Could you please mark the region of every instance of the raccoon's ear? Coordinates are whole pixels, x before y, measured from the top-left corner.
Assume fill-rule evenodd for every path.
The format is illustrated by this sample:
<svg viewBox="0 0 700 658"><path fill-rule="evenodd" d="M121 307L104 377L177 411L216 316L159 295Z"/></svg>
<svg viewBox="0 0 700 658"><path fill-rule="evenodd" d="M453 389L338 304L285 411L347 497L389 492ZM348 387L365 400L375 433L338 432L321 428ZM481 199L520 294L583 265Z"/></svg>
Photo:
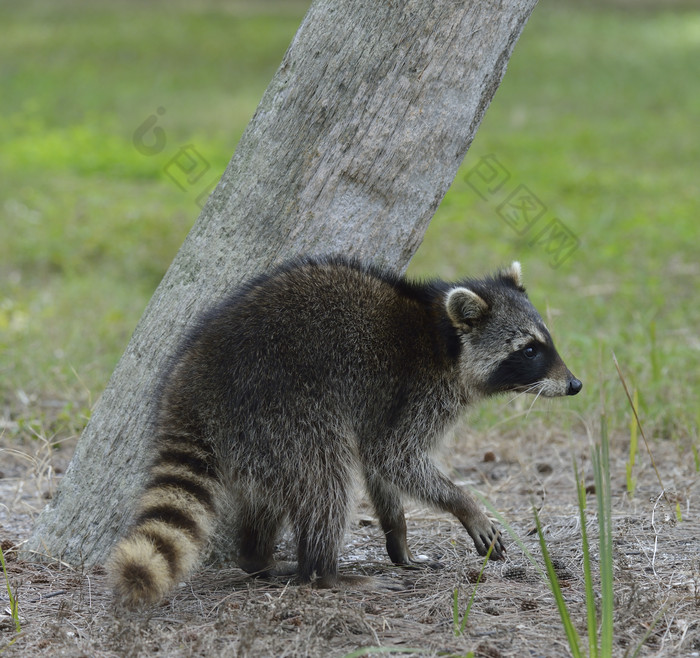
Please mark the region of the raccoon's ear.
<svg viewBox="0 0 700 658"><path fill-rule="evenodd" d="M446 297L446 307L447 313L454 326L463 330L470 330L473 326L488 310L488 304L477 294L468 288L458 287L451 290Z"/></svg>
<svg viewBox="0 0 700 658"><path fill-rule="evenodd" d="M522 273L522 269L521 265L519 261L513 261L509 267L501 271L501 276L512 281L516 287L523 289Z"/></svg>
<svg viewBox="0 0 700 658"><path fill-rule="evenodd" d="M514 284L516 288L519 288L524 291L523 282L523 269L518 261L514 260L509 266L499 272L502 279L506 279Z"/></svg>

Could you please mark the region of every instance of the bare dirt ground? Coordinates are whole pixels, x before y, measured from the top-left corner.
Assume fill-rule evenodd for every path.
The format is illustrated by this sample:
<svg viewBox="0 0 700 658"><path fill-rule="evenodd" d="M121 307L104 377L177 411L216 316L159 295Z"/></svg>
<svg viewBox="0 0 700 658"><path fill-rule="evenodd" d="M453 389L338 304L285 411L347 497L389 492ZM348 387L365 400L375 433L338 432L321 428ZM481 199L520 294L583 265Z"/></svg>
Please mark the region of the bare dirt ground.
<svg viewBox="0 0 700 658"><path fill-rule="evenodd" d="M508 536L508 560L489 564L478 587L464 634L456 636L453 629L453 590L458 588L460 616L464 612L482 563L465 531L455 520L419 507L408 508L409 541L415 554L441 561L445 569L408 571L394 568L386 556L380 531L366 503L361 503L349 530L341 563L342 572L374 575L381 586L376 589L319 590L291 583L254 580L235 567L201 569L161 604L141 613L126 613L114 608L103 570L18 562L15 549L28 536L34 516L54 488L71 454L70 446L53 453L37 442L11 447L0 437L0 534L12 590L19 600L21 634L17 637L4 584L0 593L0 650L4 656L343 656L364 647L392 647L397 653L414 647L423 656L563 656L569 654L563 629L547 583ZM644 451L638 455L636 473L638 484L633 498L625 494L626 437L613 437L611 452L614 530L615 595L615 655L668 656L700 656L700 526L698 522L699 480L691 454L671 440L653 442L654 455L662 480L684 515L680 523L661 494L659 482ZM572 464L574 455L591 483L588 441L583 426L572 436L558 436L529 419L523 422L525 435L512 431L475 435L462 428L448 447L445 463L455 482L478 488L512 525L530 552L541 558L531 509L537 505L566 600L585 646L586 619L579 518ZM589 541L597 542L594 492L589 493ZM280 552L289 556L293 547L283 542Z"/></svg>

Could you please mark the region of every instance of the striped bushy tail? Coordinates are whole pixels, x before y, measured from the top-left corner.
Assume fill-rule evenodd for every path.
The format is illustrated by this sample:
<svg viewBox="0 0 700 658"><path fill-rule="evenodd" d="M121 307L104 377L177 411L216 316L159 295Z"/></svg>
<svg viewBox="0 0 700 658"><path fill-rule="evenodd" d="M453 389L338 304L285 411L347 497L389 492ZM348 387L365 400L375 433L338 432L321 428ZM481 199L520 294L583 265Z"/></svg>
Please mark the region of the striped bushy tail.
<svg viewBox="0 0 700 658"><path fill-rule="evenodd" d="M107 565L117 600L129 607L155 603L162 599L172 587L188 575L201 559L203 550L214 530L216 519L216 496L218 480L213 453L192 436L160 435L157 453L150 472L150 477L140 501L137 517L127 535L115 546Z"/></svg>

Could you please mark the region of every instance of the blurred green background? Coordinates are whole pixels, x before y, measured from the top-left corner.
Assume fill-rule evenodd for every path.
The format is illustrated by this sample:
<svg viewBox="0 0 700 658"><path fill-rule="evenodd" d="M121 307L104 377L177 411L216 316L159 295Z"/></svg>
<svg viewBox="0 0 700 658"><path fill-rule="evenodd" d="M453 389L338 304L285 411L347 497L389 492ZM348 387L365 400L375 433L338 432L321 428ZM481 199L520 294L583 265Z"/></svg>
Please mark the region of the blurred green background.
<svg viewBox="0 0 700 658"><path fill-rule="evenodd" d="M530 295L550 324L565 361L584 382L584 393L566 403L537 404L557 423L595 425L603 397L614 428L624 432L630 416L610 355L614 349L631 386L637 390L648 433L676 439L684 452L697 439L700 350L700 321L697 205L700 187L700 7L695 4L622 2L580 3L542 0L524 31L506 75L457 178L438 211L408 272L449 277L486 272L514 259L521 260ZM49 436L78 432L103 388L147 302L199 212L195 192L180 190L163 171L182 145L192 145L211 165L210 176L219 177L309 4L295 1L110 2L29 0L22 3L0 1L0 270L0 387L6 436L39 425ZM543 214L530 229L517 231L501 217L507 196L519 188L536 197ZM165 133L161 152L148 156L134 147L133 134L152 115ZM502 188L481 198L472 185L489 161L509 176ZM556 220L570 232L573 248L565 260L540 233ZM505 414L502 399L473 414L476 425L490 426Z"/></svg>

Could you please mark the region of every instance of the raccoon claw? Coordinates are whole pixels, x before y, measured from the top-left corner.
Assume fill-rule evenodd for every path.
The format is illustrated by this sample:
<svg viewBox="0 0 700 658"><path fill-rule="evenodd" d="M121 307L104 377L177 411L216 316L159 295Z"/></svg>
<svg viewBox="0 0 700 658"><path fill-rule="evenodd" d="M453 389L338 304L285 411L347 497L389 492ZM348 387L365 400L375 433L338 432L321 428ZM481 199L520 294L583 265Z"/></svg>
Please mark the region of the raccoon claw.
<svg viewBox="0 0 700 658"><path fill-rule="evenodd" d="M476 549L479 555L486 556L490 551L489 559L494 560L501 560L505 559L506 548L503 543L501 533L492 525L486 533L481 532L471 535L474 541Z"/></svg>
<svg viewBox="0 0 700 658"><path fill-rule="evenodd" d="M491 548L491 551L489 559L494 560L504 560L505 558L506 549L501 538L500 532L495 531L497 534L490 540L481 535L480 537L486 549L483 553L480 550L480 554L485 556Z"/></svg>

